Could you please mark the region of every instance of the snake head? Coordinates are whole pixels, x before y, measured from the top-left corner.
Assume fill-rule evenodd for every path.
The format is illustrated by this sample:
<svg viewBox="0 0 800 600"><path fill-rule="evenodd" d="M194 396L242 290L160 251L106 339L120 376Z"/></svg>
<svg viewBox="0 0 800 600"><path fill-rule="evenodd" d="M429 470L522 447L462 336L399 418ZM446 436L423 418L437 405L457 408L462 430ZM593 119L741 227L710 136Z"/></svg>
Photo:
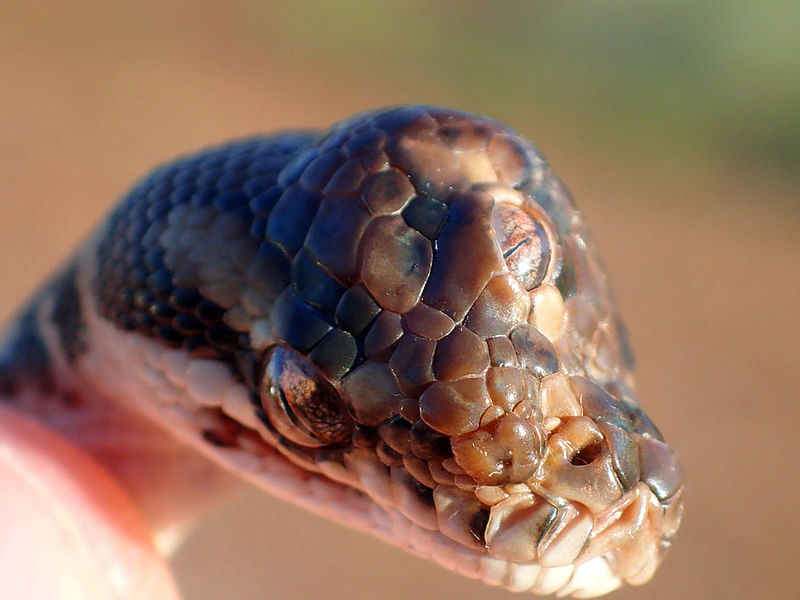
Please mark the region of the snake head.
<svg viewBox="0 0 800 600"><path fill-rule="evenodd" d="M677 459L638 404L633 387L631 352L598 255L581 214L534 146L497 121L451 110L414 106L371 112L340 123L322 136L291 134L216 149L165 167L140 184L118 210L100 242L94 288L100 314L123 329L189 355L186 390L204 398L191 408L221 420L231 447L263 460L249 477L275 489L277 479L313 480L330 492L305 502L333 515L348 502L362 507L348 521L467 575L518 590L588 596L649 580L679 527L682 487ZM220 387L196 365L234 379ZM220 436L207 436L206 452L219 452Z"/></svg>

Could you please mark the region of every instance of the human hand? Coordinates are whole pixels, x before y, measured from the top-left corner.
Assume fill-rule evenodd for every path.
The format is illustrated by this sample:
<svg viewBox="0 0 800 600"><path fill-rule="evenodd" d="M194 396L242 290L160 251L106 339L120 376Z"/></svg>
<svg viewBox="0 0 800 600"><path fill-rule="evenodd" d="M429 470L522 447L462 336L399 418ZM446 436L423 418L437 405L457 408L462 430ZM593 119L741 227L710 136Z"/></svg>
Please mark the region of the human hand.
<svg viewBox="0 0 800 600"><path fill-rule="evenodd" d="M142 599L177 600L179 596L166 564L156 553L149 532L137 507L107 472L92 458L55 433L0 404L0 554L0 587L4 598L16 600L131 600Z"/></svg>

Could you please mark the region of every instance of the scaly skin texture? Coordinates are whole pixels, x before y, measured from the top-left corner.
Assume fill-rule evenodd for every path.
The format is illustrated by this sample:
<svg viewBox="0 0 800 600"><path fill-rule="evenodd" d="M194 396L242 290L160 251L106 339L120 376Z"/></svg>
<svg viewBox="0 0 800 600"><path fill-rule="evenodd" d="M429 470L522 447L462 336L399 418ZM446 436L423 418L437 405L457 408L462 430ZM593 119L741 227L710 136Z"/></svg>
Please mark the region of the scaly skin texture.
<svg viewBox="0 0 800 600"><path fill-rule="evenodd" d="M580 212L534 147L497 121L441 108L411 106L367 113L342 122L323 135L292 133L240 142L207 151L160 168L135 187L66 272L40 294L9 335L0 365L0 383L12 399L37 380L56 389L90 387L102 398L139 411L232 470L290 498L307 484L318 492L308 504L466 574L513 589L586 596L649 580L679 527L682 489L677 459L634 398L631 353L602 268ZM371 515L345 517L349 509Z"/></svg>

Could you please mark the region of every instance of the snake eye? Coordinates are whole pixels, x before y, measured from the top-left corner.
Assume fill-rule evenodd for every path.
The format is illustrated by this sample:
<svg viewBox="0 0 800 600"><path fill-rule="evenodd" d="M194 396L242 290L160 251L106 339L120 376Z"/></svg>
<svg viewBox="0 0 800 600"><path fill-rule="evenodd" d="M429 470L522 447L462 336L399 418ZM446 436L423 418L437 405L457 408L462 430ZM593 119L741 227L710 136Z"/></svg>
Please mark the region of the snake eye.
<svg viewBox="0 0 800 600"><path fill-rule="evenodd" d="M493 209L491 219L495 234L510 273L516 278L526 291L533 290L541 284L546 274L550 258L550 245L543 226L530 215L514 205L504 202L498 202Z"/></svg>
<svg viewBox="0 0 800 600"><path fill-rule="evenodd" d="M315 447L337 445L349 438L352 422L342 405L337 392L318 371L310 360L293 350L282 346L275 346L267 352L260 390L261 404L271 423L281 435L302 446Z"/></svg>

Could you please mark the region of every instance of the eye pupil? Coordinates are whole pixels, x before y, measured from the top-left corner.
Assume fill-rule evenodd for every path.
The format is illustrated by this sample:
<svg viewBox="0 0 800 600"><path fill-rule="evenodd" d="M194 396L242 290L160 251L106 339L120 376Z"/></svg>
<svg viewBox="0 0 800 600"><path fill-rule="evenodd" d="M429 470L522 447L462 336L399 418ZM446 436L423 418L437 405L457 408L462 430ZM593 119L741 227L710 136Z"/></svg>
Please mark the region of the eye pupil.
<svg viewBox="0 0 800 600"><path fill-rule="evenodd" d="M516 244L507 250L504 251L503 255L504 259L507 259L523 245L529 242L530 238L525 238L516 243Z"/></svg>
<svg viewBox="0 0 800 600"><path fill-rule="evenodd" d="M298 444L309 447L316 447L340 444L348 439L351 426L351 422L335 390L319 372L309 359L295 351L278 345L267 352L261 387L261 403L270 422L281 435Z"/></svg>

